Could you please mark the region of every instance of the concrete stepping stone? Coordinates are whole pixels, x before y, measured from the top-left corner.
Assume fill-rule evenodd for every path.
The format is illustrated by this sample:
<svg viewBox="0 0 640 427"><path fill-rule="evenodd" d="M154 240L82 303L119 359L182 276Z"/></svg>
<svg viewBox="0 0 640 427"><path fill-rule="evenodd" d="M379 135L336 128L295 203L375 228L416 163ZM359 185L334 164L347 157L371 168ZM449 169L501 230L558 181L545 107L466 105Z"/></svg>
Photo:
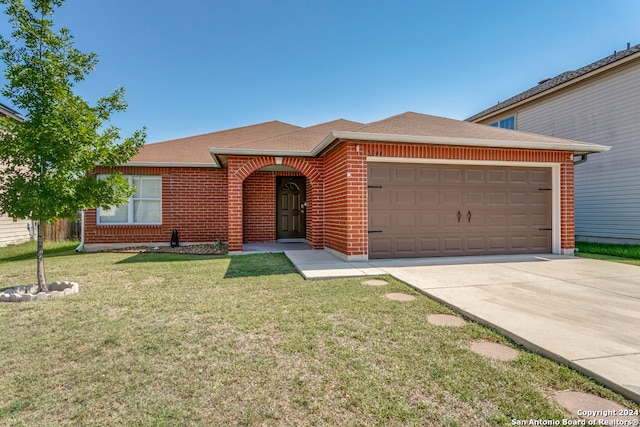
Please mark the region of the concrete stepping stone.
<svg viewBox="0 0 640 427"><path fill-rule="evenodd" d="M366 280L361 283L368 286L383 286L388 284L388 282L384 280L378 279L369 279L371 280Z"/></svg>
<svg viewBox="0 0 640 427"><path fill-rule="evenodd" d="M402 301L404 302L408 301L412 301L416 299L416 297L412 295L403 293L389 293L385 295L386 298L397 301Z"/></svg>
<svg viewBox="0 0 640 427"><path fill-rule="evenodd" d="M504 361L511 361L517 359L519 354L518 351L510 347L497 343L485 341L479 341L471 343L471 350L476 353L492 359Z"/></svg>
<svg viewBox="0 0 640 427"><path fill-rule="evenodd" d="M615 402L592 394L570 391L557 392L555 396L557 402L566 409L575 415L586 420L603 420L609 423L604 425L622 425L624 424L616 424L616 421L635 421L640 418L634 412ZM630 411L634 415L628 415ZM624 425L635 425L625 423Z"/></svg>
<svg viewBox="0 0 640 427"><path fill-rule="evenodd" d="M439 326L443 326L460 327L466 325L466 322L461 318L457 316L446 314L432 314L427 317L427 321L431 324Z"/></svg>

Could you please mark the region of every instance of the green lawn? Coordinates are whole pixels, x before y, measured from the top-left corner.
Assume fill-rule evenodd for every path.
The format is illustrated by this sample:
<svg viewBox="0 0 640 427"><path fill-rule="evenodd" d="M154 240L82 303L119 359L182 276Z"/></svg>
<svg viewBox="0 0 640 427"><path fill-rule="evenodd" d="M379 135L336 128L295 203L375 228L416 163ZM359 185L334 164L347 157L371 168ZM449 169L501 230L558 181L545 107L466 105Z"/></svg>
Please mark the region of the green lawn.
<svg viewBox="0 0 640 427"><path fill-rule="evenodd" d="M592 392L635 408L639 407L567 368L520 349L519 359L511 362L491 361L468 350L469 343L481 339L508 343L490 330L471 323L457 329L429 325L425 320L429 313L449 313L446 308L387 276L389 286L367 287L358 279L304 281L283 254L213 257L149 253L74 254L74 244L52 246L46 261L49 280L73 280L81 283L81 293L48 301L0 305L0 425L135 425L154 426L363 425L478 426L511 425L511 420L573 418L552 399L555 392L562 390ZM35 266L32 247L0 248L0 289L34 282ZM409 292L419 298L411 302L388 301L383 295L390 292Z"/></svg>
<svg viewBox="0 0 640 427"><path fill-rule="evenodd" d="M599 259L635 265L640 265L640 246L636 245L610 244L596 243L580 242L576 242L577 250L576 255L582 257Z"/></svg>

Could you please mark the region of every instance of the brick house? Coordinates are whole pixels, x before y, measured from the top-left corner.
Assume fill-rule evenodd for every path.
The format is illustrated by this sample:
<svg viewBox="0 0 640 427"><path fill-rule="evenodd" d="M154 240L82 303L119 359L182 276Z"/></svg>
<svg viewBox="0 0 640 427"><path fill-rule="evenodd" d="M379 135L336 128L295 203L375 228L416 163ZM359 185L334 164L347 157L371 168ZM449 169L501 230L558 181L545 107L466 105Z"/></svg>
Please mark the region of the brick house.
<svg viewBox="0 0 640 427"><path fill-rule="evenodd" d="M315 249L325 249L347 260L382 258L519 253L574 253L574 156L605 151L609 148L599 145L490 127L461 121L409 112L367 124L338 120L304 128L276 121L147 145L127 164L114 168L128 177L138 190L129 203L110 210L92 209L85 212L84 242L88 251L104 246L169 243L172 230L178 229L181 244L227 240L230 252L242 251L243 243L305 240ZM110 174L114 169L98 166L96 174Z"/></svg>

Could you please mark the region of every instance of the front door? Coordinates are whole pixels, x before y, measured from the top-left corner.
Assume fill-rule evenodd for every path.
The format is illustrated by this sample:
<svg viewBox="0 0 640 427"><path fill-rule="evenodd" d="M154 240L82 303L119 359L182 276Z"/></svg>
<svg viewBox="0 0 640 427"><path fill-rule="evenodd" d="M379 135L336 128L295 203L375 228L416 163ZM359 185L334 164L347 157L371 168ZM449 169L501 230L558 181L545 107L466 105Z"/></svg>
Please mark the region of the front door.
<svg viewBox="0 0 640 427"><path fill-rule="evenodd" d="M305 217L306 205L306 177L277 177L277 239L300 239L306 237L306 221Z"/></svg>

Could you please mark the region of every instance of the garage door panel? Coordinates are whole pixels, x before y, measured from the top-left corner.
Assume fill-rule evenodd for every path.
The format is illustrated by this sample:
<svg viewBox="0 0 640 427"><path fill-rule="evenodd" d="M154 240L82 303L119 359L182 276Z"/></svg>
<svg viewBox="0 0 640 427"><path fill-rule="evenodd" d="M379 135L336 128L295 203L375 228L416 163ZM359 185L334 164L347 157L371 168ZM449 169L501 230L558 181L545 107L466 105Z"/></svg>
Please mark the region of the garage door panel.
<svg viewBox="0 0 640 427"><path fill-rule="evenodd" d="M486 198L485 197L485 193L482 191L469 191L464 193L465 205L471 207L480 206L484 206Z"/></svg>
<svg viewBox="0 0 640 427"><path fill-rule="evenodd" d="M507 178L506 171L502 169L489 169L487 172L487 183L490 184L504 184L507 182Z"/></svg>
<svg viewBox="0 0 640 427"><path fill-rule="evenodd" d="M420 213L420 228L427 230L437 230L440 225L440 216L436 213Z"/></svg>
<svg viewBox="0 0 640 427"><path fill-rule="evenodd" d="M456 167L455 168L451 167L445 167L442 172L442 183L448 185L463 184L463 172L462 168Z"/></svg>
<svg viewBox="0 0 640 427"><path fill-rule="evenodd" d="M390 213L377 213L369 217L369 225L370 229L377 229L375 230L384 229L388 230L391 228L392 214Z"/></svg>
<svg viewBox="0 0 640 427"><path fill-rule="evenodd" d="M370 211L375 211L381 209L388 209L391 204L391 192L389 188L382 188L380 189L370 189L368 192L368 203Z"/></svg>
<svg viewBox="0 0 640 427"><path fill-rule="evenodd" d="M370 184L378 184L383 183L387 184L391 182L391 165L383 165L379 164L374 167L368 169L368 180Z"/></svg>
<svg viewBox="0 0 640 427"><path fill-rule="evenodd" d="M399 214L395 215L395 226L398 231L409 230L416 230L416 215L412 213L406 214Z"/></svg>
<svg viewBox="0 0 640 427"><path fill-rule="evenodd" d="M443 237L441 248L443 253L449 255L455 253L462 253L463 249L463 241L461 237Z"/></svg>
<svg viewBox="0 0 640 427"><path fill-rule="evenodd" d="M419 238L420 252L426 256L430 256L436 254L440 252L440 239L433 237L428 237L426 238Z"/></svg>
<svg viewBox="0 0 640 427"><path fill-rule="evenodd" d="M510 197L510 198L509 202L512 207L515 206L526 206L528 203L529 199L528 194L527 192L512 191L509 193Z"/></svg>
<svg viewBox="0 0 640 427"><path fill-rule="evenodd" d="M538 168L540 169L531 169L529 173L530 173L530 183L543 186L547 188L551 186L550 174L548 169Z"/></svg>
<svg viewBox="0 0 640 427"><path fill-rule="evenodd" d="M431 185L439 183L439 169L432 166L425 165L420 167L419 168L419 172L417 176L419 184L424 185Z"/></svg>
<svg viewBox="0 0 640 427"><path fill-rule="evenodd" d="M438 203L438 199L439 193L433 190L427 191L423 190L419 192L419 201L420 203L419 208L432 208L437 207Z"/></svg>
<svg viewBox="0 0 640 427"><path fill-rule="evenodd" d="M506 206L507 204L507 193L504 191L499 191L495 192L489 192L488 194L487 201L487 205L490 206Z"/></svg>
<svg viewBox="0 0 640 427"><path fill-rule="evenodd" d="M547 192L541 191L537 191L539 192L533 192L531 193L530 204L532 206L546 206L549 204L550 196Z"/></svg>
<svg viewBox="0 0 640 427"><path fill-rule="evenodd" d="M402 254L410 255L416 252L416 237L406 237L404 238L397 238L394 240L395 252L398 255L402 256Z"/></svg>
<svg viewBox="0 0 640 427"><path fill-rule="evenodd" d="M472 184L484 184L485 180L485 169L477 169L469 168L465 170L465 184L469 185Z"/></svg>
<svg viewBox="0 0 640 427"><path fill-rule="evenodd" d="M396 197L393 197L394 201L397 205L401 205L402 207L406 206L412 208L415 206L416 200L415 194L415 190L411 189L407 189L401 188L403 189L398 189L392 194ZM397 207L400 208L400 206Z"/></svg>
<svg viewBox="0 0 640 427"><path fill-rule="evenodd" d="M393 184L403 184L405 185L414 184L416 180L416 171L415 167L410 166L406 167L399 166L394 169L395 170Z"/></svg>
<svg viewBox="0 0 640 427"><path fill-rule="evenodd" d="M551 168L383 164L371 163L369 167L368 184L377 187L369 189L369 229L374 232L369 234L369 258L415 257L424 256L453 256L471 254L539 253L551 251L552 230Z"/></svg>
<svg viewBox="0 0 640 427"><path fill-rule="evenodd" d="M444 190L440 192L440 202L439 204L441 208L452 207L457 210L461 205L463 194L461 190Z"/></svg>

